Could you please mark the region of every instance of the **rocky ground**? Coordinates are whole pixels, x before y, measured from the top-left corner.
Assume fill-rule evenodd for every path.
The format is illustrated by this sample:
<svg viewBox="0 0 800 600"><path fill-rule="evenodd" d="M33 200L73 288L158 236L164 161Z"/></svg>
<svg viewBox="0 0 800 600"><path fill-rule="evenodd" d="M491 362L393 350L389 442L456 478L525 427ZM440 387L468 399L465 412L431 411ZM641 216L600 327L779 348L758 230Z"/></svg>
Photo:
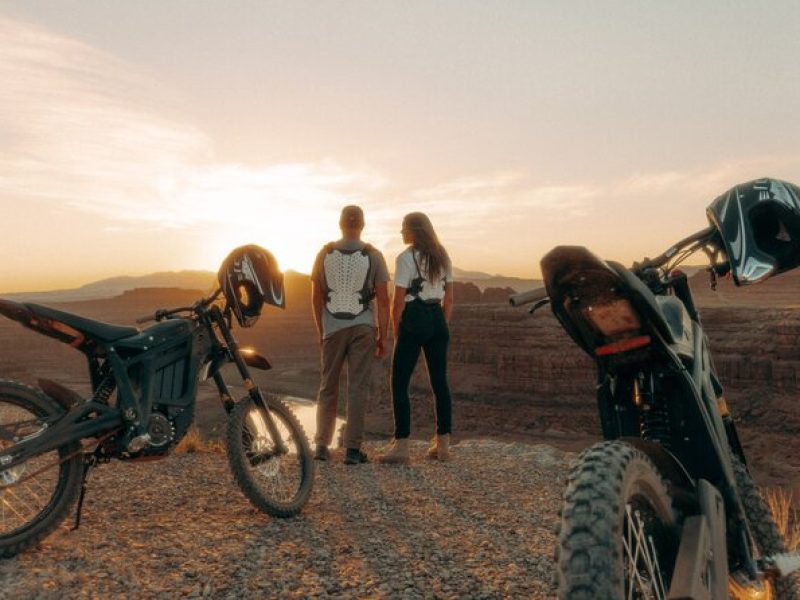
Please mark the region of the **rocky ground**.
<svg viewBox="0 0 800 600"><path fill-rule="evenodd" d="M223 454L176 454L159 463L113 464L99 468L92 477L81 529L72 533L66 524L39 547L0 564L0 597L17 599L210 597L215 598L551 598L553 531L565 476L573 455L545 446L467 439L454 447L454 461L447 463L425 461L423 442L414 442L411 467L393 467L374 464L346 467L341 462L341 450L334 451L334 461L319 464L313 496L300 517L284 520L270 518L252 508L232 482ZM374 454L377 445L369 444L367 450Z"/></svg>
<svg viewBox="0 0 800 600"><path fill-rule="evenodd" d="M111 464L93 474L81 530L72 533L65 527L35 550L0 564L0 598L168 598L185 596L223 598L322 597L414 598L551 598L553 529L571 452L589 445L597 435L593 368L546 311L534 318L503 305L457 305L450 362L457 437L495 437L504 441L462 440L452 464L425 463L422 442L415 442L416 461L410 469L369 465L346 469L340 461L320 466L313 497L300 517L284 521L271 519L253 509L232 484L223 454L177 455L156 464ZM761 300L748 309L717 303L703 313L712 347L757 483L800 492L800 453L798 449L800 377L800 311ZM242 342L254 344L269 356L276 368L256 378L265 390L312 398L318 382L318 348L308 308L267 312L255 329L236 331ZM0 318L0 375L32 383L46 376L86 394L87 376L84 359L73 350ZM159 298L148 304L107 301L62 309L124 325L159 306L180 305L180 298ZM390 434L392 421L388 390L388 360L377 367L367 425L372 438ZM218 437L225 417L213 390L201 388L197 419L204 437ZM433 422L428 382L420 371L413 387L414 433L429 436ZM796 279L784 290L788 299L796 296Z"/></svg>

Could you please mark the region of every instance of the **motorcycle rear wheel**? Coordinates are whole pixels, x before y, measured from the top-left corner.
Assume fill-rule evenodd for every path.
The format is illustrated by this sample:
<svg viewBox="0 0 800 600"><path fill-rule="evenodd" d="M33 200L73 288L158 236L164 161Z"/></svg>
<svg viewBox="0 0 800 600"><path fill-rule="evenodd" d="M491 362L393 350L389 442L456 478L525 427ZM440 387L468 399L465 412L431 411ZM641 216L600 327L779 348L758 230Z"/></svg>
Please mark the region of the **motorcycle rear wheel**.
<svg viewBox="0 0 800 600"><path fill-rule="evenodd" d="M665 600L668 592L678 548L677 519L667 487L653 462L642 452L623 442L613 441L599 443L582 453L569 478L561 514L556 554L558 598L562 600L587 600L591 598L641 598Z"/></svg>
<svg viewBox="0 0 800 600"><path fill-rule="evenodd" d="M20 465L4 470L0 466L0 558L12 557L46 537L62 522L78 498L83 469L82 456L78 454L31 477L34 473L79 451L80 447L78 441L63 446L56 450L39 455ZM14 381L0 380L0 449L5 450L14 446L14 438L22 438L37 434L44 429L44 420L58 415L64 412L60 406L39 390Z"/></svg>
<svg viewBox="0 0 800 600"><path fill-rule="evenodd" d="M268 408L287 452L283 454L276 452L275 440L271 439L264 414L248 396L240 401L229 416L226 439L229 463L236 483L253 505L272 516L284 518L298 514L309 498L313 486L314 474L314 465L308 441L302 427L289 407L277 397L268 396L267 401Z"/></svg>

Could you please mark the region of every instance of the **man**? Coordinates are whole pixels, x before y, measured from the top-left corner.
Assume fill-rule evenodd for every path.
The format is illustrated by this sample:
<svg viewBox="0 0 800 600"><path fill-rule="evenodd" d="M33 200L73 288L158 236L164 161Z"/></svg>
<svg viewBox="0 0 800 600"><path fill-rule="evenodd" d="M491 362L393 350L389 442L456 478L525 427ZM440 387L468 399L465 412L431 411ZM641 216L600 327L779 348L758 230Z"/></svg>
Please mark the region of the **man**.
<svg viewBox="0 0 800 600"><path fill-rule="evenodd" d="M344 463L350 465L368 462L368 457L361 449L372 364L375 357L382 358L386 355L389 305L387 286L389 275L384 258L378 250L360 239L365 224L361 207L350 205L342 210L339 224L342 232L342 239L328 244L318 254L312 270L312 306L321 348L321 382L318 397L315 460L329 460L328 448L333 438L338 401L340 373L346 361L348 376L348 396L344 440L346 451Z"/></svg>

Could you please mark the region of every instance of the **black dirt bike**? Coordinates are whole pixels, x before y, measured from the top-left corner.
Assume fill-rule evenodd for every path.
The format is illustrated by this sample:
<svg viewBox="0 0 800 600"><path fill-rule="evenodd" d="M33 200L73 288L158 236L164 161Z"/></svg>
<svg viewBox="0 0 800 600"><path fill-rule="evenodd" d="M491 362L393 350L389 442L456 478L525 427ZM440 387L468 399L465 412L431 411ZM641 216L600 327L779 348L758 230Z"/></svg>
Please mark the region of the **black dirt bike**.
<svg viewBox="0 0 800 600"><path fill-rule="evenodd" d="M784 541L747 470L745 455L712 362L707 339L685 275L675 267L698 249L709 256L712 288L718 276L730 274L736 285L756 283L800 265L800 188L784 182L765 179L738 185L716 199L707 209L710 227L675 244L662 255L628 267L600 259L583 247L556 246L540 261L545 288L512 296L511 304L534 303L531 313L549 302L558 321L577 344L597 362L597 402L604 441L583 452L569 477L561 513L556 554L558 599L713 599L800 598L790 574L800 568L800 553L788 554Z"/></svg>
<svg viewBox="0 0 800 600"><path fill-rule="evenodd" d="M157 321L145 329L111 325L39 305L0 300L0 313L37 332L65 342L87 356L93 396L86 398L55 382L39 379L38 388L0 379L0 557L12 557L54 531L78 499L75 527L79 525L87 474L91 466L114 459L145 460L166 456L186 433L193 420L198 383L212 377L228 416L226 438L228 461L236 482L254 506L276 517L297 515L309 497L315 473L307 438L292 411L281 401L264 395L252 379L248 368L269 369L269 362L253 350L239 347L231 332L233 316L242 327L253 326L265 303L284 307L283 276L270 252L253 245L236 249L228 256L218 274L220 288L191 306L159 311L137 322ZM248 394L237 402L233 399L220 370L228 363L235 363Z"/></svg>

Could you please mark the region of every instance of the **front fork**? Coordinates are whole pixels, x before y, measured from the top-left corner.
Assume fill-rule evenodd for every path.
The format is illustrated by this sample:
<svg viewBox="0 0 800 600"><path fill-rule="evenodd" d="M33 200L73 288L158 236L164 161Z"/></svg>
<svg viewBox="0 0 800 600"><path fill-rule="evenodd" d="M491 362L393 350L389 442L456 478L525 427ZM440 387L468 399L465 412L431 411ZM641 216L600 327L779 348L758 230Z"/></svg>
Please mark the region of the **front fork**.
<svg viewBox="0 0 800 600"><path fill-rule="evenodd" d="M275 453L279 455L287 454L288 450L281 437L274 419L269 409L266 401L259 387L254 383L248 367L239 350L239 346L226 323L222 314L219 310L214 310L213 318L222 334L231 359L236 366L242 379L249 396L253 402L261 411L269 434L275 445ZM233 408L234 403L227 386L218 370L213 377L221 396L226 412L230 413Z"/></svg>

